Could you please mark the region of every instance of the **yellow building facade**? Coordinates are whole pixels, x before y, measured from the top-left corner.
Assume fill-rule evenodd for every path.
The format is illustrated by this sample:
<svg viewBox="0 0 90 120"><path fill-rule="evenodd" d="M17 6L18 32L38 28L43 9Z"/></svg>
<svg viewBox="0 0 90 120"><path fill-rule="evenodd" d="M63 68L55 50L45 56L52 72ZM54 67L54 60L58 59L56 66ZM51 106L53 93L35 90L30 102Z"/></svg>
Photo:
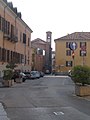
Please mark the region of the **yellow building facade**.
<svg viewBox="0 0 90 120"><path fill-rule="evenodd" d="M69 72L67 71L72 69L72 67L74 67L76 65L85 65L90 66L90 32L74 32L76 33L69 34L63 37L56 39L55 40L55 48L56 52L55 57L55 71L58 72ZM75 45L75 48L72 49L72 44Z"/></svg>
<svg viewBox="0 0 90 120"><path fill-rule="evenodd" d="M7 2L7 0L0 0L0 77L2 77L3 73L2 71L4 70L7 63L13 61L17 64L17 68L16 69L24 71L30 70L31 68L31 35L32 31L28 25L23 21L21 17L21 13L17 11L17 10L16 6L14 9L12 2Z"/></svg>

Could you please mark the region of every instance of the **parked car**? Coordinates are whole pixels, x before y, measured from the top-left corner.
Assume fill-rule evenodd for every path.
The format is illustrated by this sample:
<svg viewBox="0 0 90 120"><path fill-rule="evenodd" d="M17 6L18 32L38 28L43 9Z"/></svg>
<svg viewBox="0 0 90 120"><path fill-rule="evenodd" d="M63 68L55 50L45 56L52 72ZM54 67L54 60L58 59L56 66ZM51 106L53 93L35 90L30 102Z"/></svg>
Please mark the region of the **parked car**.
<svg viewBox="0 0 90 120"><path fill-rule="evenodd" d="M71 72L73 71L69 70L68 72L68 76L71 77Z"/></svg>
<svg viewBox="0 0 90 120"><path fill-rule="evenodd" d="M30 72L31 74L31 79L33 79L38 78L39 80L40 76L40 72L38 71L32 71Z"/></svg>
<svg viewBox="0 0 90 120"><path fill-rule="evenodd" d="M29 72L24 72L24 74L25 74L27 79L31 79L31 73Z"/></svg>
<svg viewBox="0 0 90 120"><path fill-rule="evenodd" d="M44 76L44 72L40 71L40 77L43 77Z"/></svg>
<svg viewBox="0 0 90 120"><path fill-rule="evenodd" d="M13 75L12 80L13 78L15 83L16 82L16 78L20 78L21 80L21 77L23 82L25 82L26 78L26 75L25 74L21 72L19 73L20 72L15 72Z"/></svg>
<svg viewBox="0 0 90 120"><path fill-rule="evenodd" d="M26 75L22 72L20 72L20 77L21 77L23 82L25 82L26 78L27 79Z"/></svg>

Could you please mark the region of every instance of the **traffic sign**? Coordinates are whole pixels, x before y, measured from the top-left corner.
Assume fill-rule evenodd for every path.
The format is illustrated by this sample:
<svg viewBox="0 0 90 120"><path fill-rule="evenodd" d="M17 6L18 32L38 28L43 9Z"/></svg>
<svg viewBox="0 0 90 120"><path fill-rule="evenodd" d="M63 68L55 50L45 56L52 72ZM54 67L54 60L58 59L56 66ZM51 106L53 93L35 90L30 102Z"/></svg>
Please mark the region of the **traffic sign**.
<svg viewBox="0 0 90 120"><path fill-rule="evenodd" d="M69 48L72 50L76 50L77 48L77 43L75 42L70 42L69 44Z"/></svg>

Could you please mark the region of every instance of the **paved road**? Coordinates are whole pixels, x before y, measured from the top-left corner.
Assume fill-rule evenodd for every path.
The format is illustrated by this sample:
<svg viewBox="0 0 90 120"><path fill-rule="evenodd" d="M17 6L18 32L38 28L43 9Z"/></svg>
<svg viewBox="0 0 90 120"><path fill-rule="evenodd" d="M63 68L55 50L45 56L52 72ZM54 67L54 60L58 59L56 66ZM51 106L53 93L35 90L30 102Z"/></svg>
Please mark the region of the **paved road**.
<svg viewBox="0 0 90 120"><path fill-rule="evenodd" d="M69 77L61 76L44 76L46 77L35 80L28 80L24 83L20 84L15 84L13 87L9 88L0 88L0 101L3 102L4 107L7 113L10 120L86 120L90 120L90 102L88 99L75 96L74 91L74 84Z"/></svg>

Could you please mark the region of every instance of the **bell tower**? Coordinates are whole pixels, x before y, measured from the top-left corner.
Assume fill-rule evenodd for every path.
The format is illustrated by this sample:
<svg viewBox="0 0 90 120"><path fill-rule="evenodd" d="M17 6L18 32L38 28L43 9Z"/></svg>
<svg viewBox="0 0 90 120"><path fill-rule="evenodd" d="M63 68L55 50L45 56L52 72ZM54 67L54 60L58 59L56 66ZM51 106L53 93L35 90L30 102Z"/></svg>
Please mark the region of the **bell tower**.
<svg viewBox="0 0 90 120"><path fill-rule="evenodd" d="M47 41L50 45L51 44L52 34L53 33L49 31L47 32L46 33L46 43Z"/></svg>
<svg viewBox="0 0 90 120"><path fill-rule="evenodd" d="M52 36L52 32L48 31L47 33L46 31L46 46L45 59L45 72L49 74L50 73L52 72L51 68L52 70L52 50L51 46Z"/></svg>

